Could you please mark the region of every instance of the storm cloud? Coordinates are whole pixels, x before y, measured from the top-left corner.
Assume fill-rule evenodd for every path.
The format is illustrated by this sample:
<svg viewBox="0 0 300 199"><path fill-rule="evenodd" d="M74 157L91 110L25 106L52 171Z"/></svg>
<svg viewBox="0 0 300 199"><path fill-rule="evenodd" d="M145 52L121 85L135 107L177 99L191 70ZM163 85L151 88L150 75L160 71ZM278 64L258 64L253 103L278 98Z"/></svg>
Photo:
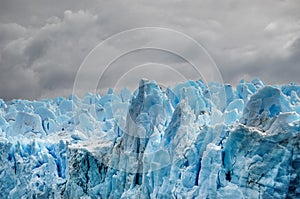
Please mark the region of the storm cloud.
<svg viewBox="0 0 300 199"><path fill-rule="evenodd" d="M30 0L26 1L14 0L1 0L0 5L0 98L9 99L18 98L37 99L60 96L67 96L72 93L73 86L77 71L84 59L93 48L102 41L119 32L134 28L145 27L161 27L168 28L185 33L201 44L209 53L217 65L225 82L235 84L242 78L249 80L255 77L259 77L268 84L280 84L292 82L299 82L300 66L300 2L296 0L237 1L233 0L220 1L214 0L197 0L179 1L167 0L155 2L135 0L115 1L82 1L76 0L58 1ZM118 68L133 63L132 59L137 59L136 63L158 62L179 68L191 68L178 57L163 54L157 55L158 52L144 51L134 56L130 55L121 59L115 64L114 69L104 77L105 82L100 86L101 90L105 90L116 81L114 77L118 74ZM158 69L151 71L153 77L161 77L163 72L156 67L151 66ZM117 47L109 46L107 53L117 50ZM138 77L142 72L131 73ZM174 45L183 45L178 43L174 40ZM122 85L126 86L126 82L122 81ZM193 74L193 70L186 70ZM89 74L86 75L88 82ZM172 38L161 38L165 40ZM92 69L90 75L94 74Z"/></svg>

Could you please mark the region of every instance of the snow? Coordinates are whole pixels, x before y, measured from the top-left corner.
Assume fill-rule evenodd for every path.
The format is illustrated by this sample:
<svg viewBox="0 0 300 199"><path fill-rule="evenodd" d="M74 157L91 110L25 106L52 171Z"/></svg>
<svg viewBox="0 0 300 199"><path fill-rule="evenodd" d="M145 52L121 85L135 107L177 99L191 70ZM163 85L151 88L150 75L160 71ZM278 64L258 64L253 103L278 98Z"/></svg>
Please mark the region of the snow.
<svg viewBox="0 0 300 199"><path fill-rule="evenodd" d="M89 93L81 99L73 95L68 98L61 97L39 101L15 100L6 102L0 99L0 198L286 198L300 198L300 86L294 83L281 86L265 85L259 78L249 82L242 81L235 87L227 84L213 83L207 85L200 81L191 81L180 83L173 88L167 88L164 92L153 80L140 80L139 89L133 94L126 88L119 93L110 90L105 96Z"/></svg>

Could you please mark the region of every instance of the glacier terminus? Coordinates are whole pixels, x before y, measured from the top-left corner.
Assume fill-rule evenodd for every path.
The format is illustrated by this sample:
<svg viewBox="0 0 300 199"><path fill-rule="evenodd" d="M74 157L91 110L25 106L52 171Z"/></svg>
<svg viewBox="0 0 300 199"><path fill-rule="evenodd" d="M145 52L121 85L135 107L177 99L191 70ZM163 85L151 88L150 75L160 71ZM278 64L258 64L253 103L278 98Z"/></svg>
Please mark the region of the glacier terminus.
<svg viewBox="0 0 300 199"><path fill-rule="evenodd" d="M154 80L141 80L138 89L132 93L126 88L119 92L110 90L104 95L89 93L82 98L72 95L68 98L59 97L52 99L36 101L22 100L0 101L0 198L132 198L277 198L300 198L300 85L292 83L287 85L267 85L257 78L250 82L242 81L236 86L218 83L205 83L201 81L190 81L179 83L173 88L162 89ZM222 96L217 95L220 90L224 91Z"/></svg>

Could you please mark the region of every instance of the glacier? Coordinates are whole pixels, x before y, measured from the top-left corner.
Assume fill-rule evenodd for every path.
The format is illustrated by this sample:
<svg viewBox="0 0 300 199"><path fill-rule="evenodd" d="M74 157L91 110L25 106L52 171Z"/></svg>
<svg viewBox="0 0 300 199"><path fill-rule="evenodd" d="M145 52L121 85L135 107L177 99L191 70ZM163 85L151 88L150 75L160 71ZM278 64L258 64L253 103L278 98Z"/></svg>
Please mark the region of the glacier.
<svg viewBox="0 0 300 199"><path fill-rule="evenodd" d="M82 98L72 95L67 98L60 97L53 99L34 101L16 99L9 101L0 100L0 198L212 198L300 198L300 85L293 83L286 85L267 85L257 78L250 82L242 81L234 87L228 84L214 83L205 84L202 80L179 83L173 88L162 89L155 81L141 79L138 89L132 93L126 88L117 93L111 89L104 96L88 93ZM220 90L224 91L225 96L217 96Z"/></svg>

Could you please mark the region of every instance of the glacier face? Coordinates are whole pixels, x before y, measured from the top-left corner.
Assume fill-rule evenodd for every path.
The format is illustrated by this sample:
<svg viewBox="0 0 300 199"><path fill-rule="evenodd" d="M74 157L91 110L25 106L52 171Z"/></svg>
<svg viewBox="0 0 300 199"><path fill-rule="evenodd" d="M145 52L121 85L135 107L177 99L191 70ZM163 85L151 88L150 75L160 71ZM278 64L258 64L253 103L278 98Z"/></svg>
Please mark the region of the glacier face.
<svg viewBox="0 0 300 199"><path fill-rule="evenodd" d="M60 98L38 101L14 100L7 102L0 100L0 198L235 198L300 198L300 86L295 84L280 86L268 86L256 78L251 82L242 82L235 87L217 83L205 84L201 81L190 81L178 84L175 88L167 88L164 92L155 82L141 79L139 89L132 94L126 88L117 94L111 90L102 97L96 94L86 94L82 100L73 95L68 98ZM218 99L213 99L221 89L227 94L219 97L221 102L217 106Z"/></svg>

